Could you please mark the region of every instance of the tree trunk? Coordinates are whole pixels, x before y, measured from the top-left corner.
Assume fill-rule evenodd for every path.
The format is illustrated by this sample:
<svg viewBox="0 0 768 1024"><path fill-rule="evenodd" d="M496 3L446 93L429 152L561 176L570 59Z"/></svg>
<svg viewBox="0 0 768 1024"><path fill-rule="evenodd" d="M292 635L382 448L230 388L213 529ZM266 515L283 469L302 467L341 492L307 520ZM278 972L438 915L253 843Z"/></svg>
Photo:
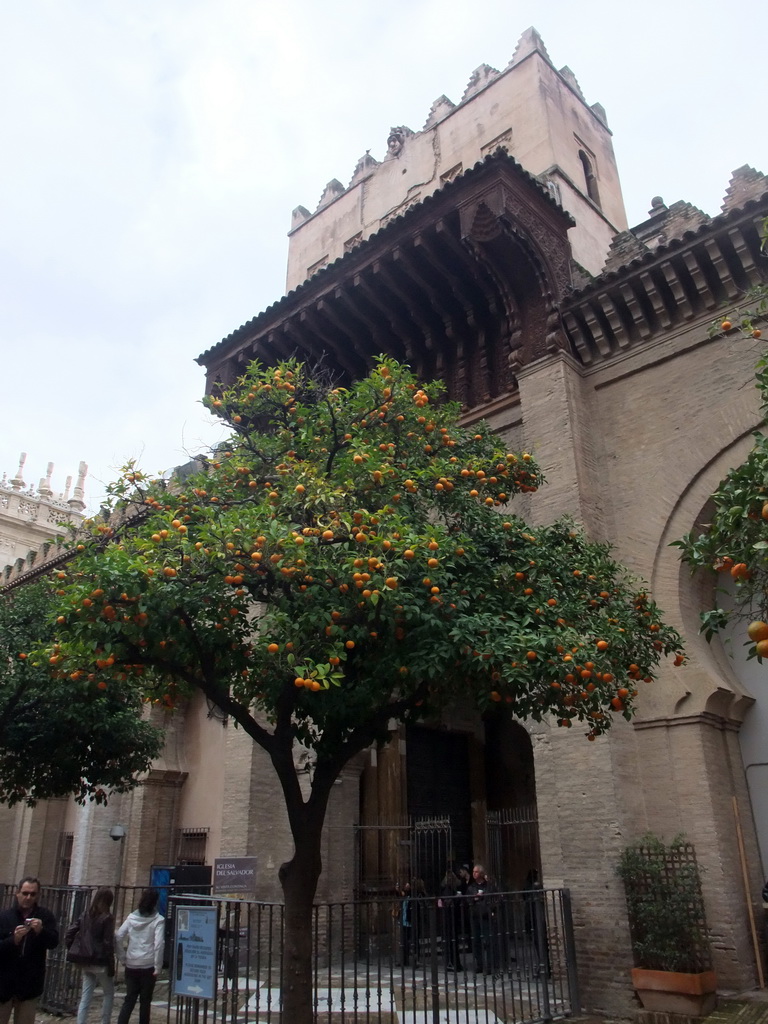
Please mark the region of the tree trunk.
<svg viewBox="0 0 768 1024"><path fill-rule="evenodd" d="M321 847L322 833L329 794L339 767L316 766L310 798L303 800L292 758L273 758L283 788L294 844L294 856L280 867L279 876L283 891L285 908L281 989L282 999L282 1020L287 1024L313 1024L313 903L322 867Z"/></svg>
<svg viewBox="0 0 768 1024"><path fill-rule="evenodd" d="M321 868L320 846L322 826L321 820L315 828L309 830L290 861L282 865L280 874L285 906L282 975L282 1020L288 1024L312 1024L313 1016L313 903Z"/></svg>

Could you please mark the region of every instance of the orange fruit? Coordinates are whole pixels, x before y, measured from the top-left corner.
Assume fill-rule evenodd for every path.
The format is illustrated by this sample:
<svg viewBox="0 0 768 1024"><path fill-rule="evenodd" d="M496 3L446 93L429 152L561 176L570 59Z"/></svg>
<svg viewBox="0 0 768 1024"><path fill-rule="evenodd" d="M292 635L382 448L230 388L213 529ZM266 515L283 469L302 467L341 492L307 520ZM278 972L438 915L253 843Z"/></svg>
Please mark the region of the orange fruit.
<svg viewBox="0 0 768 1024"><path fill-rule="evenodd" d="M751 622L747 630L749 638L756 643L764 640L768 640L768 623L761 620L756 620Z"/></svg>
<svg viewBox="0 0 768 1024"><path fill-rule="evenodd" d="M732 323L728 320L724 320L721 325L721 329L724 331L729 331L732 327Z"/></svg>
<svg viewBox="0 0 768 1024"><path fill-rule="evenodd" d="M756 651L757 655L761 658L768 658L768 639L759 641L756 645Z"/></svg>

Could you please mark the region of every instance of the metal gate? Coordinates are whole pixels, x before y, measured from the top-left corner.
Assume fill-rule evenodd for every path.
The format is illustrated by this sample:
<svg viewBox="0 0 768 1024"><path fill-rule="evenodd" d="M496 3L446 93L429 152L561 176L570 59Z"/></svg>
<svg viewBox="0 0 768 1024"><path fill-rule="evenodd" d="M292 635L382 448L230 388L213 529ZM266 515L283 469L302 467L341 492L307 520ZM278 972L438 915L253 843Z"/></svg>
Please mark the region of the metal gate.
<svg viewBox="0 0 768 1024"><path fill-rule="evenodd" d="M426 817L413 818L408 824L355 826L356 864L355 896L361 899L371 895L403 892L407 883L416 895L439 895L441 881L453 859L452 828L450 818L440 816Z"/></svg>
<svg viewBox="0 0 768 1024"><path fill-rule="evenodd" d="M540 885L541 872L537 809L535 804L488 812L486 819L488 850L488 867L490 875L501 888L512 890L530 889Z"/></svg>

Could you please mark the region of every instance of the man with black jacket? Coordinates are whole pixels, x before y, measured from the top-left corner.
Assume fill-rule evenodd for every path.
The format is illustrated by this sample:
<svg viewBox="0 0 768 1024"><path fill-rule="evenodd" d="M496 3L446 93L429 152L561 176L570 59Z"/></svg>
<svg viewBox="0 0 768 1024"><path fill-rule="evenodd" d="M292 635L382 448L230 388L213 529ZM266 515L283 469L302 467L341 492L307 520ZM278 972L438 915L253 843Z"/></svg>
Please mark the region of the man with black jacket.
<svg viewBox="0 0 768 1024"><path fill-rule="evenodd" d="M19 884L14 904L0 912L0 1024L8 1024L13 1009L15 1024L34 1024L36 1007L44 986L47 951L56 947L59 940L57 925L54 915L47 909L38 905L40 886L38 879L26 876Z"/></svg>
<svg viewBox="0 0 768 1024"><path fill-rule="evenodd" d="M466 894L470 899L473 948L476 972L492 975L498 971L500 964L500 944L496 916L497 902L494 898L498 890L487 875L483 865L475 863L472 874L472 880L467 887Z"/></svg>

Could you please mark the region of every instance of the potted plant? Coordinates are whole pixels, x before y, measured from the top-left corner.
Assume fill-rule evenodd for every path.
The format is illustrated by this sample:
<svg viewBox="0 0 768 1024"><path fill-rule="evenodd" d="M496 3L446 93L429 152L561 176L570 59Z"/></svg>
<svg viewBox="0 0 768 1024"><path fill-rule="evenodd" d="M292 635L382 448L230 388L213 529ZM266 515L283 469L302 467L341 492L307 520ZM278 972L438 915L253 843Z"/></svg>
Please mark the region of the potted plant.
<svg viewBox="0 0 768 1024"><path fill-rule="evenodd" d="M698 868L693 847L683 836L676 836L668 845L651 833L622 851L618 872L624 883L635 964L632 974L633 985L644 1008L648 1010L705 1016L716 1007L716 978L711 966L711 954Z"/></svg>

